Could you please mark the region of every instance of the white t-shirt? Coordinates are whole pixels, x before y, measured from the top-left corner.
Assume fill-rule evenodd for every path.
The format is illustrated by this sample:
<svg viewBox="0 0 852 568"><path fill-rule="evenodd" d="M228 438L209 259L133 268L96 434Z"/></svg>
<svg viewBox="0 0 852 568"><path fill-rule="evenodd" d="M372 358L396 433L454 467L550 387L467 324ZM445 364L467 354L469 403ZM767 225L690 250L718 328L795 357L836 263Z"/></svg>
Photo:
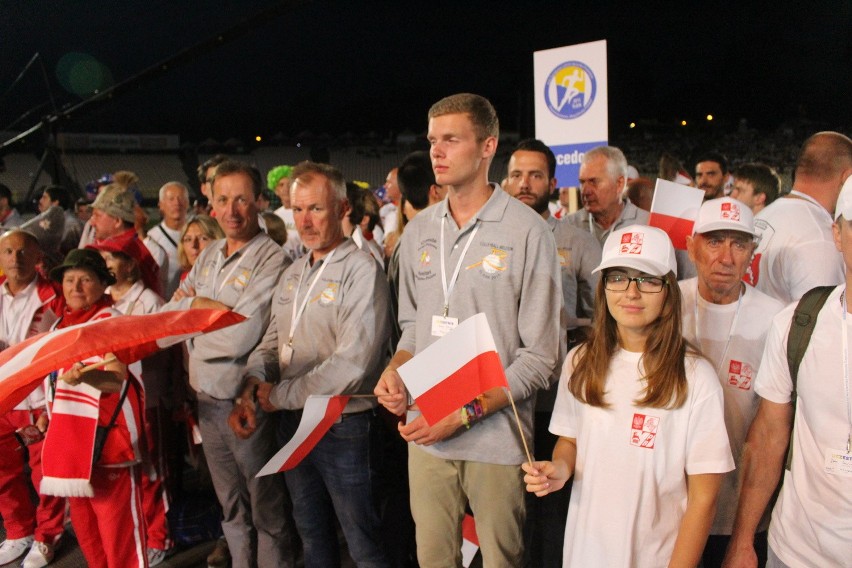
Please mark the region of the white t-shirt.
<svg viewBox="0 0 852 568"><path fill-rule="evenodd" d="M174 371L172 358L168 350L161 350L141 360L141 371L135 372L142 380L145 393L145 408L152 408L158 406L163 399L168 396L171 391L171 378ZM124 315L143 315L157 312L164 303L163 299L153 291L145 287L143 282L140 280L135 282L125 295L113 304L112 308Z"/></svg>
<svg viewBox="0 0 852 568"><path fill-rule="evenodd" d="M287 240L283 246L284 250L290 257L294 261L301 257L305 252L302 246L301 240L295 225L294 215L292 210L281 206L273 212L284 221L287 228Z"/></svg>
<svg viewBox="0 0 852 568"><path fill-rule="evenodd" d="M726 427L737 470L728 473L723 480L717 503L717 512L710 534L731 535L736 514L741 480L739 467L746 435L757 410L759 398L754 391L754 382L772 319L785 305L745 284L738 315L737 302L721 305L706 301L697 294L697 278L678 282L682 293L683 336L701 349L703 355L708 358L716 371L724 394ZM767 519L759 530L766 530ZM696 317L701 328L696 329ZM737 327L732 330L735 321Z"/></svg>
<svg viewBox="0 0 852 568"><path fill-rule="evenodd" d="M841 455L845 454L850 425L847 413L850 402L846 394L843 374L842 315L840 296L846 286L839 286L829 297L817 320L816 326L799 369L797 384L797 402L794 419L793 452L791 470L785 471L781 492L772 514L769 532L769 544L781 561L790 566L839 566L852 567L852 476L826 472L827 453L832 450ZM791 401L792 383L786 359L787 339L795 305L790 305L775 317L767 341L755 388L758 395L774 403L783 404ZM848 337L852 340L852 316L846 318Z"/></svg>
<svg viewBox="0 0 852 568"><path fill-rule="evenodd" d="M398 222L397 215L397 206L393 203L388 203L380 207L379 214L382 224L383 231L382 235L387 235L393 232L397 229ZM383 242L374 233L374 239L381 245Z"/></svg>
<svg viewBox="0 0 852 568"><path fill-rule="evenodd" d="M687 357L688 397L679 409L638 408L633 402L644 394L639 369L641 354L619 350L612 358L606 381L606 399L610 408L599 408L578 402L567 389L567 382L572 372L574 348L565 360L549 431L560 436L576 439L577 457L565 536L563 565L567 567L622 566L647 567L668 566L687 503L687 475L728 472L734 468L724 424L722 391L711 365L703 358Z"/></svg>
<svg viewBox="0 0 852 568"><path fill-rule="evenodd" d="M166 286L163 291L165 297L171 297L180 284L180 277L183 271L180 265L177 254L177 245L180 239L180 230L174 230L166 226L163 221L150 229L144 242L149 249L148 242L153 241L158 245L166 255L168 259Z"/></svg>
<svg viewBox="0 0 852 568"><path fill-rule="evenodd" d="M749 269L744 280L766 294L787 304L800 298L805 292L817 286L841 284L844 280L844 266L842 257L835 247L832 232L832 217L823 207L811 199L780 198L759 212L754 221L756 231L760 239Z"/></svg>

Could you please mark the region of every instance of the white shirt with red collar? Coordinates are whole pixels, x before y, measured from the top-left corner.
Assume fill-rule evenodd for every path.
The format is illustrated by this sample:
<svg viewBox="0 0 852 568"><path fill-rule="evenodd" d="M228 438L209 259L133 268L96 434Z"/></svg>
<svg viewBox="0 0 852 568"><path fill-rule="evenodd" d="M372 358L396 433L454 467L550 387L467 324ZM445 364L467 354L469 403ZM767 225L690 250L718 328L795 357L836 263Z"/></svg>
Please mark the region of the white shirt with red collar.
<svg viewBox="0 0 852 568"><path fill-rule="evenodd" d="M62 302L51 282L38 276L22 291L14 295L10 291L4 275L0 280L0 350L21 342L28 338L48 330L59 317ZM14 410L29 410L44 407L44 391L38 387L23 401Z"/></svg>

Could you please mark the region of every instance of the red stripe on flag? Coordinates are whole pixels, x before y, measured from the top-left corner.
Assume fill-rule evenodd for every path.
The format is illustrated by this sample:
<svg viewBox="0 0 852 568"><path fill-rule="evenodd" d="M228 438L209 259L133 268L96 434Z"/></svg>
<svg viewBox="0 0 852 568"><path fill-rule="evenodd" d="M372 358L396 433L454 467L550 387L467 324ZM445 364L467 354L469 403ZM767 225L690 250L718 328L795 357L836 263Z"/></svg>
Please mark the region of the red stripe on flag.
<svg viewBox="0 0 852 568"><path fill-rule="evenodd" d="M651 211L649 219L649 225L660 229L666 232L669 236L674 247L682 250L686 250L686 237L692 234L694 224L694 220L675 217Z"/></svg>
<svg viewBox="0 0 852 568"><path fill-rule="evenodd" d="M478 355L449 376L437 383L431 388L416 398L416 402L427 423L431 426L469 402L487 390L498 387L508 387L504 371L498 353L494 351L488 351Z"/></svg>
<svg viewBox="0 0 852 568"><path fill-rule="evenodd" d="M462 534L464 539L471 542L477 546L479 546L479 542L475 526L475 521L473 516L469 514L466 514L463 520L462 525Z"/></svg>
<svg viewBox="0 0 852 568"><path fill-rule="evenodd" d="M295 467L307 456L342 413L349 400L349 396L335 396L330 398L326 407L325 413L321 421L310 433L305 439L290 455L281 466L279 472L287 471Z"/></svg>

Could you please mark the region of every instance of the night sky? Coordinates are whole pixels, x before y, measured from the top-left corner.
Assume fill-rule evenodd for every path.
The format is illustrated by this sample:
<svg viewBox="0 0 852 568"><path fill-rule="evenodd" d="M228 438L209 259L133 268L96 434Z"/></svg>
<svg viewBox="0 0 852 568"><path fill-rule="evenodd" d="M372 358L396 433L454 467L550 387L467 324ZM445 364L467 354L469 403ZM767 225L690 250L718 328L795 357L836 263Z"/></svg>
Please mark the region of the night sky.
<svg viewBox="0 0 852 568"><path fill-rule="evenodd" d="M724 121L744 118L757 127L771 128L790 118L804 116L847 132L852 121L852 5L851 1L701 3L701 8L649 2L515 2L507 7L495 2L361 2L357 1L271 2L267 0L150 1L0 0L0 131L33 107L45 105L12 128L23 131L51 111L41 63L59 109L86 99L70 89L92 89L91 77L105 76L101 89L125 80L269 7L284 7L236 39L101 104L87 106L60 123L60 129L79 132L171 133L196 142L208 137L295 135L307 129L316 133L424 131L426 111L432 102L453 92L472 91L489 97L496 106L504 128L533 135L532 51L602 39L608 40L610 135L631 121L697 119L710 113ZM10 86L36 51L42 57L10 92ZM74 53L89 57L82 79L68 73L86 62Z"/></svg>

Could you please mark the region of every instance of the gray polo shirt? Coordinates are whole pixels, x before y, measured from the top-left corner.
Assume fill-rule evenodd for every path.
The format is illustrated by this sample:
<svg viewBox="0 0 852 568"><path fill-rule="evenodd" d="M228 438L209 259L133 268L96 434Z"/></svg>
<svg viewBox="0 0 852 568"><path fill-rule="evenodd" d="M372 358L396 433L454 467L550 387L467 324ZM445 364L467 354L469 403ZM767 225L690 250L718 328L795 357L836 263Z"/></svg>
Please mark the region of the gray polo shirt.
<svg viewBox="0 0 852 568"><path fill-rule="evenodd" d="M591 318L594 310L594 301L599 275L591 272L601 263L601 244L590 233L564 221L558 220L551 216L546 220L554 233L560 265L563 273L563 293L569 320L569 329L576 326L576 318ZM569 296L568 292L573 286L575 295Z"/></svg>
<svg viewBox="0 0 852 568"><path fill-rule="evenodd" d="M388 284L380 266L370 254L359 249L350 238L339 245L310 293L305 309L297 323L293 339L291 363L287 366L281 363L279 353L288 340L294 305L299 309L313 281L328 257L309 265L310 253L306 254L284 272L274 293L270 323L260 343L249 358L244 375L257 377L268 382L278 382L269 398L276 407L287 409L303 409L310 394L371 394L386 362L390 324ZM352 398L344 413L356 412L376 406L375 398Z"/></svg>
<svg viewBox="0 0 852 568"><path fill-rule="evenodd" d="M209 244L201 254L180 288L185 291L194 288L197 296L209 298L223 303L247 318L244 322L190 340L191 349L189 366L190 382L197 389L219 400L235 398L241 389L244 374L243 370L249 355L257 345L268 325L272 293L282 271L291 261L279 246L263 232L259 232L256 236L237 251L225 258L226 241L221 239ZM163 306L162 311L190 309L193 297L174 300Z"/></svg>
<svg viewBox="0 0 852 568"><path fill-rule="evenodd" d="M543 219L529 207L505 193L498 185L492 184L494 190L488 201L464 227L458 227L449 212L447 199L419 213L407 226L400 243L399 321L403 333L397 349L417 354L439 338L431 334L432 316L443 313L443 299L439 249L443 218L447 277L448 283L475 225L479 227L462 262L460 272L449 302L449 315L462 321L480 312L486 313L528 441L532 439L533 395L537 390L548 387L559 358L560 332L559 313L562 305L561 276L553 233ZM459 430L453 437L422 449L438 457L510 465L525 461L524 451L511 407L506 407L473 425L470 430Z"/></svg>

